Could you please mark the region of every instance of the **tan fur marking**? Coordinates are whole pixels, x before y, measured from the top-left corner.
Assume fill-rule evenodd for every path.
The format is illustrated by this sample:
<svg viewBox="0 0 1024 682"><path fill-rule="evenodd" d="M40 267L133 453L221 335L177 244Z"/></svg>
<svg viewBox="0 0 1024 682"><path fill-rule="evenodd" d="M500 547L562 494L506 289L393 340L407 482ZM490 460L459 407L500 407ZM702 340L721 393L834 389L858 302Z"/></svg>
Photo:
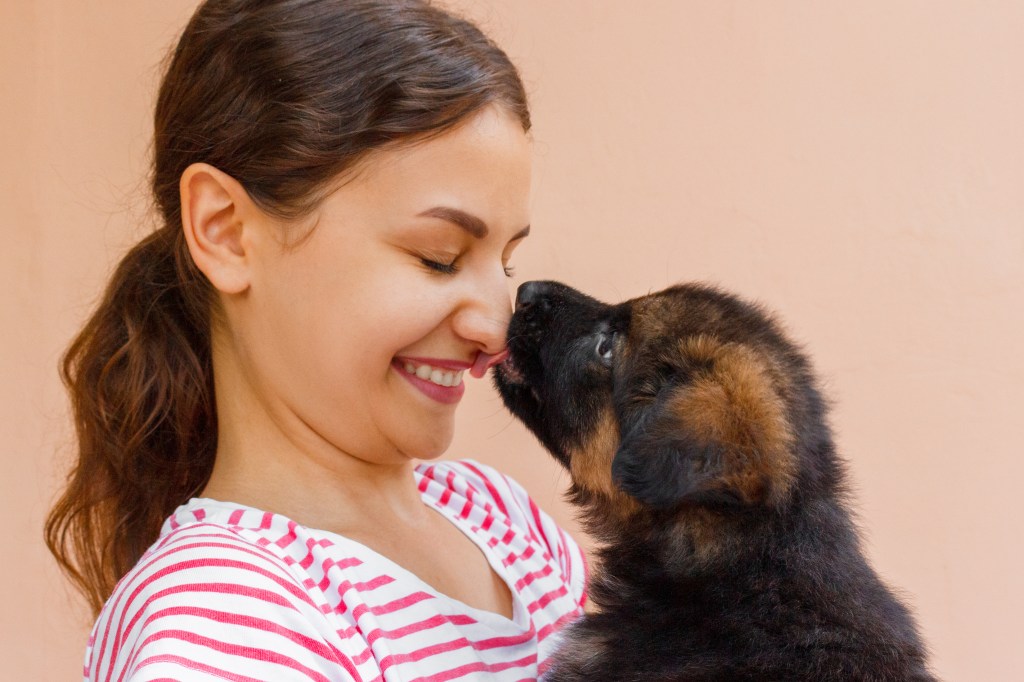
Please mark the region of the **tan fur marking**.
<svg viewBox="0 0 1024 682"><path fill-rule="evenodd" d="M792 455L793 434L785 413L785 406L773 384L764 362L755 351L737 344L720 344L707 337L698 337L683 343L684 350L690 357L713 361L713 371L695 379L691 385L672 396L673 408L687 429L697 438L706 442L721 444L729 454L722 483L737 490L750 501L786 495L793 481L796 465Z"/></svg>
<svg viewBox="0 0 1024 682"><path fill-rule="evenodd" d="M612 480L612 462L620 444L621 440L618 424L610 406L603 411L590 439L582 448L570 452L570 473L577 486L607 499L625 515L640 509L638 503L619 489Z"/></svg>
<svg viewBox="0 0 1024 682"><path fill-rule="evenodd" d="M663 551L667 564L674 565L693 559L708 564L722 555L728 546L729 533L723 532L723 518L700 508L687 509L677 517L674 523L676 532L669 536Z"/></svg>
<svg viewBox="0 0 1024 682"><path fill-rule="evenodd" d="M696 336L688 337L679 341L680 350L684 356L699 362L704 362L713 361L720 353L722 349L722 343L717 339L709 335L701 334Z"/></svg>
<svg viewBox="0 0 1024 682"><path fill-rule="evenodd" d="M678 311L668 308L666 300L654 297L647 297L634 301L631 308L633 322L631 326L640 336L648 338L661 336L669 329L668 322L676 317Z"/></svg>

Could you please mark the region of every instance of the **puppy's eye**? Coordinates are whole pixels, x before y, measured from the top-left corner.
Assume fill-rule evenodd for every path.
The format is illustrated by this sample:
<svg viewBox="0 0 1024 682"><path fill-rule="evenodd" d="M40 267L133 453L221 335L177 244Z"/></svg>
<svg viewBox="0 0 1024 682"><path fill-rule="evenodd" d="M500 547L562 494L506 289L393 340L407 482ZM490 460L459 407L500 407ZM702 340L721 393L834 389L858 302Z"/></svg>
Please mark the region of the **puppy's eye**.
<svg viewBox="0 0 1024 682"><path fill-rule="evenodd" d="M614 337L614 333L599 333L595 351L600 361L606 366L610 366L613 357Z"/></svg>

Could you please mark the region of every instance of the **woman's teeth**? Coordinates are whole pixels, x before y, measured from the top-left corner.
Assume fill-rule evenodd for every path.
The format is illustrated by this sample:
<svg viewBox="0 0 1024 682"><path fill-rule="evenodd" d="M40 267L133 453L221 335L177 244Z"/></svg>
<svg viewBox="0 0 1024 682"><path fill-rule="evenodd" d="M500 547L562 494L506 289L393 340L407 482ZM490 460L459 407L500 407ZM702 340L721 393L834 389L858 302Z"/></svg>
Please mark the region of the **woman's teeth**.
<svg viewBox="0 0 1024 682"><path fill-rule="evenodd" d="M455 371L436 368L426 365L416 365L410 362L404 362L404 368L407 373L416 375L418 378L426 380L441 386L448 387L456 386L461 383L464 370Z"/></svg>

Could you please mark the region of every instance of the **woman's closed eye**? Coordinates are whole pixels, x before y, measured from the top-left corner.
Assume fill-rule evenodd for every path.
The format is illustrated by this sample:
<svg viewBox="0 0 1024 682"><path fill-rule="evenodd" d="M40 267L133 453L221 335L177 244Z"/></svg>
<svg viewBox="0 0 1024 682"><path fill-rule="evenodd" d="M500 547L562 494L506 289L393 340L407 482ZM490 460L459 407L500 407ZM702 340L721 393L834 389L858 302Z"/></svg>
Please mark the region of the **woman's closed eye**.
<svg viewBox="0 0 1024 682"><path fill-rule="evenodd" d="M455 259L450 262L444 262L423 257L420 260L422 264L431 270L444 274L453 275L459 271L458 259ZM507 265L503 267L506 277L513 277L515 272L514 267Z"/></svg>
<svg viewBox="0 0 1024 682"><path fill-rule="evenodd" d="M455 274L458 270L457 260L454 260L449 263L440 262L426 258L420 258L421 262L430 269L445 274Z"/></svg>

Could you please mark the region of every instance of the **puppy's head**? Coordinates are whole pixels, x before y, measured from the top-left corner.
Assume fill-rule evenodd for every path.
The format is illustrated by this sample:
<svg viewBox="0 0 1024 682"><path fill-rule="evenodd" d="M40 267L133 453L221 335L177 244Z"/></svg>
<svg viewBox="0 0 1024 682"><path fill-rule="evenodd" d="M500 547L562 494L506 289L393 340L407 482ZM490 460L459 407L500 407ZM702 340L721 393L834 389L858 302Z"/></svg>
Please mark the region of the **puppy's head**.
<svg viewBox="0 0 1024 682"><path fill-rule="evenodd" d="M798 441L816 437L821 410L806 362L764 310L704 285L683 285L610 306L557 282L529 282L521 286L508 334L509 358L496 368L495 381L506 405L571 473L576 501L601 504L606 513L620 515L694 509L719 513L785 506L802 472Z"/></svg>

